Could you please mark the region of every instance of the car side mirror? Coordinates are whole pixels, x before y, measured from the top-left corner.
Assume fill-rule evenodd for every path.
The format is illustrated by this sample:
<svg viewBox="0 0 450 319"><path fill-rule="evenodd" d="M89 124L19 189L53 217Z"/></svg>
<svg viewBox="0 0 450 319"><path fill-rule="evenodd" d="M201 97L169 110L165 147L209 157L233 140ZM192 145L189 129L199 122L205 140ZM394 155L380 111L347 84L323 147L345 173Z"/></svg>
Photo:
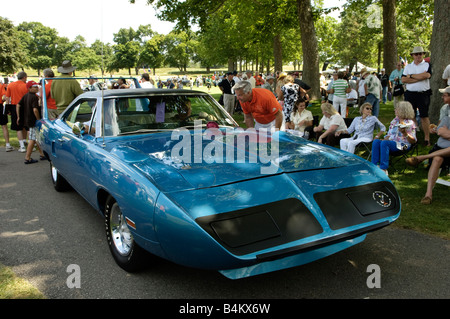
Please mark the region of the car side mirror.
<svg viewBox="0 0 450 319"><path fill-rule="evenodd" d="M72 128L72 132L77 136L81 136L82 134L83 128L81 123L79 122L77 122L73 124Z"/></svg>

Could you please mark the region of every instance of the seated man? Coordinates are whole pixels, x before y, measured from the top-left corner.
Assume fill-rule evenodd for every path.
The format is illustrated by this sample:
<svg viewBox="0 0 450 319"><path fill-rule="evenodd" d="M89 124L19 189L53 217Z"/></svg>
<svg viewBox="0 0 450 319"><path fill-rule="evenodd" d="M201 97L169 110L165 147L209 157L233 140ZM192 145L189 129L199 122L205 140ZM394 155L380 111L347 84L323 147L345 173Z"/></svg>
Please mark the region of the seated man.
<svg viewBox="0 0 450 319"><path fill-rule="evenodd" d="M421 203L426 205L431 204L432 200L432 192L440 173L440 168L444 165L450 166L450 117L446 116L441 122L437 129L437 134L440 136L437 142L432 149L429 154L410 158L406 159L407 164L414 166L419 166L417 165L428 158L431 162L428 174L427 190L425 196L422 198Z"/></svg>

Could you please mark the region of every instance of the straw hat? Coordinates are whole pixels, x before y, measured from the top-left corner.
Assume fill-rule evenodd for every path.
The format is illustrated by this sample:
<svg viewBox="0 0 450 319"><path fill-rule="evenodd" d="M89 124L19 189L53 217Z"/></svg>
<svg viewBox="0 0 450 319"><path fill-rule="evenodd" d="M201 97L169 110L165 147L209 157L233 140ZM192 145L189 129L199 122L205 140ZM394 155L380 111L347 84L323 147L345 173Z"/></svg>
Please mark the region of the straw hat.
<svg viewBox="0 0 450 319"><path fill-rule="evenodd" d="M361 76L363 76L368 73L367 69L366 68L362 68L360 72L361 74Z"/></svg>
<svg viewBox="0 0 450 319"><path fill-rule="evenodd" d="M281 72L280 74L279 72L278 80L280 80L284 78L288 75L286 72Z"/></svg>
<svg viewBox="0 0 450 319"><path fill-rule="evenodd" d="M420 46L416 46L410 54L412 55L416 53L421 53L426 54L427 52L423 49L424 48Z"/></svg>

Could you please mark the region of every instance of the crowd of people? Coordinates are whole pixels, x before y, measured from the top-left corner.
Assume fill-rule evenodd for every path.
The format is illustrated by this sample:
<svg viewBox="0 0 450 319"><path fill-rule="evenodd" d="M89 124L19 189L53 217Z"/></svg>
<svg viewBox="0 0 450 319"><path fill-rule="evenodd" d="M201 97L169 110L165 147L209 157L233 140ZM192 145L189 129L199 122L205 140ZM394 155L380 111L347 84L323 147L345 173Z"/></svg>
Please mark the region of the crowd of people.
<svg viewBox="0 0 450 319"><path fill-rule="evenodd" d="M309 103L309 86L301 80L297 71L290 74L278 72L265 78L258 74L254 76L250 70L241 79L237 73L229 72L219 85L223 94L223 105L230 114L242 108L245 124L249 127L298 131L306 138L315 138L317 142L333 146L339 145L341 149L354 154L356 145L363 143L372 143L371 161L388 175L390 154L401 152L406 152L418 143L416 133L419 129L418 118L424 134L423 144L430 147L430 133L437 133L439 137L438 142L431 150L429 155L416 157L408 160L408 164L416 165L425 160L430 160L427 192L420 202L429 205L432 201L432 190L439 175L439 169L444 165L449 166L450 131L449 120L450 66L446 68L442 76L449 87L441 91L444 101L438 126L431 124L428 116L431 91L430 80L432 73L430 61L422 47L415 47L410 54L412 62L405 65L402 61L398 62L394 71L388 76L382 68L380 75L363 68L358 77L353 77L350 73L343 71L334 73L333 78L328 82L321 76L322 101L321 108L323 116L318 124L313 127L313 116L306 108ZM395 115L388 128L378 119L381 103L385 104L390 96L393 100ZM348 121L348 104L359 108L360 115Z"/></svg>
<svg viewBox="0 0 450 319"><path fill-rule="evenodd" d="M336 71L328 82L321 74L322 117L315 127L313 115L307 108L310 101L309 92L312 88L301 79L301 72L277 72L266 76L252 71L240 72L236 71L204 77L200 76L193 79L186 76L168 79L164 82L160 79L153 80L148 73L142 74L140 81L142 88L156 88L181 89L185 85L205 85L210 89L213 85L218 86L222 93L219 102L231 116L235 112L243 112L245 125L249 128L290 131L306 138L353 153L359 143L372 143L372 162L387 173L390 154L399 151L406 151L417 143L416 132L419 128L417 119L419 119L424 135L424 144L430 147L430 134L435 133L439 135L438 143L433 147L429 154L408 159L408 164L415 166L425 160L431 161L426 195L421 202L429 205L432 200L432 190L438 177L441 166L450 164L450 125L449 127L450 64L442 75L449 87L441 91L445 104L442 108L438 126L430 124L428 115L431 91L430 83L431 65L425 57L426 53L422 47L415 47L411 53L413 61L405 66L400 60L393 71L389 76L382 69L380 74L372 73L363 68L359 74L353 75L345 71ZM8 116L11 120L11 130L16 131L20 146L18 151L25 153L25 164L37 163L37 160L31 158L32 148L37 147L34 123L41 118L40 100L45 95L48 107L48 115L50 119L56 118L76 97L85 91L106 89L120 89L133 87L134 83L121 78L116 81L100 84L94 76L81 84L75 79L70 79L75 68L70 61L64 61L57 70L66 81L51 81L55 76L51 69L44 70L43 74L47 80L44 88L34 81L27 81L27 73L19 72L15 82L1 84L3 113L0 118L7 152L14 150L9 141ZM386 103L389 95L394 101L395 117L391 122L387 131L385 125L378 119L380 103ZM358 107L360 115L349 121L349 109ZM46 160L45 155L40 152L40 160Z"/></svg>

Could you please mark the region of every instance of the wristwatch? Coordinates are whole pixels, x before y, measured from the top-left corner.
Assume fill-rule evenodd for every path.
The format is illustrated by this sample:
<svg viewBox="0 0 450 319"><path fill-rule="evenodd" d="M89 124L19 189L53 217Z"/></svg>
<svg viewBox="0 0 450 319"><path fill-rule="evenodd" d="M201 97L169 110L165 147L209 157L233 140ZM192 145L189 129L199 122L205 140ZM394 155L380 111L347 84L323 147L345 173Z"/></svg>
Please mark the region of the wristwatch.
<svg viewBox="0 0 450 319"><path fill-rule="evenodd" d="M412 74L411 73L409 77L412 78Z"/></svg>

